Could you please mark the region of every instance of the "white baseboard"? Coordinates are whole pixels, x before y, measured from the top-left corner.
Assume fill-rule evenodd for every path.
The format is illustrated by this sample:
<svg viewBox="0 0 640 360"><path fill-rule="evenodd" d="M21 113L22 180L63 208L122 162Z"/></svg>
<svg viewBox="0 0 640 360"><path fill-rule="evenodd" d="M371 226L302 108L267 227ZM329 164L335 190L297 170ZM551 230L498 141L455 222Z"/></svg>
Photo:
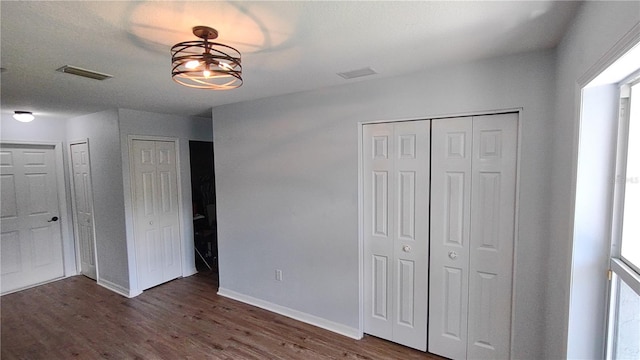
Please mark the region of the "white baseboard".
<svg viewBox="0 0 640 360"><path fill-rule="evenodd" d="M218 295L226 297L276 313L293 319L337 333L358 340L362 338L362 332L358 329L347 326L306 313L253 297L220 287L218 290Z"/></svg>
<svg viewBox="0 0 640 360"><path fill-rule="evenodd" d="M186 271L183 269L182 277L188 277L194 275L198 272L195 266L194 267L188 268Z"/></svg>
<svg viewBox="0 0 640 360"><path fill-rule="evenodd" d="M0 296L2 296L28 289L43 285L61 280L63 280L69 277L70 276L61 276L63 277L56 278L42 282L29 285L11 290L0 294Z"/></svg>
<svg viewBox="0 0 640 360"><path fill-rule="evenodd" d="M100 279L97 282L97 284L121 295L128 298L133 298L143 293L140 291L133 291L131 290L109 281Z"/></svg>

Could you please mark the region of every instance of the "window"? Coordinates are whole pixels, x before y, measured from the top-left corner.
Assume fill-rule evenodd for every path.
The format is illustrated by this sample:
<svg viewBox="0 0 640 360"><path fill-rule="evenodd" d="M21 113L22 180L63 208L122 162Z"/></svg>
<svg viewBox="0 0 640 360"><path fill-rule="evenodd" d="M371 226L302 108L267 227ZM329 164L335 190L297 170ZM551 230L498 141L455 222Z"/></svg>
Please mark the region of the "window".
<svg viewBox="0 0 640 360"><path fill-rule="evenodd" d="M628 137L627 145L625 173L624 200L622 218L621 257L627 265L633 267L636 272L640 272L640 179L640 81L630 87L628 102L629 106Z"/></svg>
<svg viewBox="0 0 640 360"><path fill-rule="evenodd" d="M610 264L612 272L609 303L609 321L607 355L608 359L640 359L640 80L636 72L635 80L624 82L620 89L620 124L619 128L614 206L614 214L612 243Z"/></svg>

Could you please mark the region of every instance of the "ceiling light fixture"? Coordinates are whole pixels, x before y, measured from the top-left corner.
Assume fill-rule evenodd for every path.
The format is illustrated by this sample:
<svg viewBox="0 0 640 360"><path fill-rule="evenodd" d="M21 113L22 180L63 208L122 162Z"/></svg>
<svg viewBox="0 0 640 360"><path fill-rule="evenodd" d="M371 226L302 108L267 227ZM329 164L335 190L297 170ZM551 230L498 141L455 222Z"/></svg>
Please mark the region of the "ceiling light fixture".
<svg viewBox="0 0 640 360"><path fill-rule="evenodd" d="M35 117L32 113L33 112L23 111L15 111L13 117L14 119L19 121L22 122L29 122L33 121Z"/></svg>
<svg viewBox="0 0 640 360"><path fill-rule="evenodd" d="M197 26L192 29L194 35L203 40L181 42L171 47L172 63L172 79L183 86L202 89L227 90L240 87L243 82L242 76L241 55L237 49L226 45L208 41L218 38L218 30L205 26Z"/></svg>

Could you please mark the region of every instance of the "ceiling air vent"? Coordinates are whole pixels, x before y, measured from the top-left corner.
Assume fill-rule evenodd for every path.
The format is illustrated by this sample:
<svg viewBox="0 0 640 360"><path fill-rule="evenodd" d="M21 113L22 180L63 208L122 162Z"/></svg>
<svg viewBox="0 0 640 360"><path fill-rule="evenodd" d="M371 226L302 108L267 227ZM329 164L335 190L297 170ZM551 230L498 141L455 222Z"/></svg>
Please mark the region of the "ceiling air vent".
<svg viewBox="0 0 640 360"><path fill-rule="evenodd" d="M345 79L350 79L367 76L377 74L377 72L373 69L369 67L364 68L345 72L337 73L337 76L338 75Z"/></svg>
<svg viewBox="0 0 640 360"><path fill-rule="evenodd" d="M75 75L97 80L105 80L113 77L114 76L98 72L77 67L68 65L66 65L56 70L57 71L61 72Z"/></svg>

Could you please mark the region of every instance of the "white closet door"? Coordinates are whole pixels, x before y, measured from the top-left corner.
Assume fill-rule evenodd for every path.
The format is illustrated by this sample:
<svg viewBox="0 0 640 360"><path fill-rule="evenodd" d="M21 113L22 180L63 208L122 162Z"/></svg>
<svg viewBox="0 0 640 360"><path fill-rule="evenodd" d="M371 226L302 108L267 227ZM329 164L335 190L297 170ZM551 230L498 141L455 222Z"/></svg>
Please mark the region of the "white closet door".
<svg viewBox="0 0 640 360"><path fill-rule="evenodd" d="M455 359L465 359L467 354L467 318L471 195L471 176L472 126L471 118L457 118L432 120L431 204L430 272L429 325L429 352Z"/></svg>
<svg viewBox="0 0 640 360"><path fill-rule="evenodd" d="M180 246L177 175L175 142L168 141L132 140L134 212L135 246L139 288L143 290L160 284L180 276Z"/></svg>
<svg viewBox="0 0 640 360"><path fill-rule="evenodd" d="M393 221L395 212L393 194L389 194L389 190L394 188L395 184L393 156L393 124L388 123L363 126L364 204L364 251L365 305L364 328L365 332L385 339L392 340L392 323L393 319L392 308L392 281L393 243L394 225Z"/></svg>
<svg viewBox="0 0 640 360"><path fill-rule="evenodd" d="M181 256L179 220L177 173L176 150L176 143L167 141L156 141L158 187L157 198L157 211L158 227L162 245L164 282L181 276Z"/></svg>
<svg viewBox="0 0 640 360"><path fill-rule="evenodd" d="M430 127L429 121L406 122L365 125L363 146L365 203L365 332L380 337L421 350L426 350L427 309L427 289L429 218L429 173Z"/></svg>
<svg viewBox="0 0 640 360"><path fill-rule="evenodd" d="M84 142L70 145L74 191L74 208L76 224L76 236L79 247L81 271L82 274L95 280L97 276L96 271L95 239L94 232L92 191L88 143Z"/></svg>
<svg viewBox="0 0 640 360"><path fill-rule="evenodd" d="M0 281L2 294L32 286L64 276L62 241L59 217L59 202L57 188L55 151L53 146L26 145L3 145L0 151L1 213L0 217L1 239L1 277Z"/></svg>
<svg viewBox="0 0 640 360"><path fill-rule="evenodd" d="M468 359L508 359L510 352L510 343L515 207L516 162L517 144L517 114L504 114L500 115L473 117L472 201L469 279Z"/></svg>
<svg viewBox="0 0 640 360"><path fill-rule="evenodd" d="M509 359L510 345L511 313L516 169L517 113L467 118L433 120L431 233L430 262L429 352L454 359Z"/></svg>

